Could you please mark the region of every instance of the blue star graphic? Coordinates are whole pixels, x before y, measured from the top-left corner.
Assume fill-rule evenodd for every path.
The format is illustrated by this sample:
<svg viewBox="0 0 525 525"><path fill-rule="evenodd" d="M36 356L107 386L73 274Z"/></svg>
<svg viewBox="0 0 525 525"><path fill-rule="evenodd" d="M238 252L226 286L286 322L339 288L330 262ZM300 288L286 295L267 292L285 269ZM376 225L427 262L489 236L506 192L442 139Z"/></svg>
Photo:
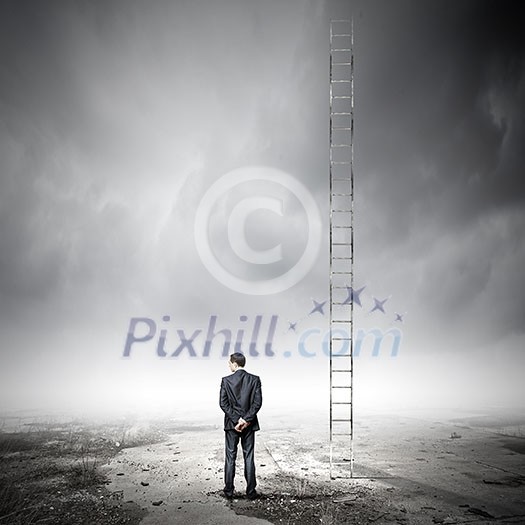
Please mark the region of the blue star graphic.
<svg viewBox="0 0 525 525"><path fill-rule="evenodd" d="M383 312L381 313L385 313L384 306L384 305L388 299L389 298L387 298L383 300L382 301L375 298L375 297L373 298L375 305L374 303L374 307L370 310L370 314L371 313L377 310Z"/></svg>
<svg viewBox="0 0 525 525"><path fill-rule="evenodd" d="M403 320L404 314L400 314L396 312L395 315L395 321L402 322L403 322Z"/></svg>
<svg viewBox="0 0 525 525"><path fill-rule="evenodd" d="M360 299L360 295L366 287L367 286L364 286L358 290L354 290L352 287L346 286L347 290L348 296L343 303L344 304L351 304L352 302L362 307L361 301Z"/></svg>
<svg viewBox="0 0 525 525"><path fill-rule="evenodd" d="M318 312L324 315L324 311L323 308L327 301L322 302L318 302L314 299L312 299L313 303L314 303L314 307L310 313L309 315L314 314L312 313Z"/></svg>
<svg viewBox="0 0 525 525"><path fill-rule="evenodd" d="M297 332L296 331L297 321L295 322L288 322L289 325L288 330L289 331Z"/></svg>

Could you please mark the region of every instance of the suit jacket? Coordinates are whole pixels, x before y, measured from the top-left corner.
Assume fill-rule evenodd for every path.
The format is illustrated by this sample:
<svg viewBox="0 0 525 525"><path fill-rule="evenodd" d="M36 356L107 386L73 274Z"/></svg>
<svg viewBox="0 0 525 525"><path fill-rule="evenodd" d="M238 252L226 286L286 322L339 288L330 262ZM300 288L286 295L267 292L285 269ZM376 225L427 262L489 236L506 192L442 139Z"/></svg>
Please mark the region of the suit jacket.
<svg viewBox="0 0 525 525"><path fill-rule="evenodd" d="M255 431L260 429L257 414L262 405L262 391L260 378L247 372L243 369L239 368L232 374L222 378L220 392L220 406L225 414L224 419L224 430L233 430L238 421L242 417L245 421L252 423L246 428Z"/></svg>

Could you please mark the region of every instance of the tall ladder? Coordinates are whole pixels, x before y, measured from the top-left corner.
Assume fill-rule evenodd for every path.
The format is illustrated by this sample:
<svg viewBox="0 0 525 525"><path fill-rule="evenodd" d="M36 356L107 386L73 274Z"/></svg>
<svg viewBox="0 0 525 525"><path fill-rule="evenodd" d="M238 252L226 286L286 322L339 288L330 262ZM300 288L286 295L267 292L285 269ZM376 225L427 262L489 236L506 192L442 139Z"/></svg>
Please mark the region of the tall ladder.
<svg viewBox="0 0 525 525"><path fill-rule="evenodd" d="M330 365L330 479L354 476L353 440L354 436L353 423L353 270L354 255L353 202L354 185L353 181L354 95L354 80L353 25L350 20L331 20L330 27L330 191L330 344L329 350Z"/></svg>

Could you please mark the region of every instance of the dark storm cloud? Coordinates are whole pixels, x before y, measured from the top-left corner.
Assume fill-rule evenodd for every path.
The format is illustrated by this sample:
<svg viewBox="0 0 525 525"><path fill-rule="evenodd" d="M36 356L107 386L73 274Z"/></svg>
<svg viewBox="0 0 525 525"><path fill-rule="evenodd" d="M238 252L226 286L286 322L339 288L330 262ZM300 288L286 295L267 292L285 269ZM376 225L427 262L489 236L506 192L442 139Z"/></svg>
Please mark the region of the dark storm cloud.
<svg viewBox="0 0 525 525"><path fill-rule="evenodd" d="M525 318L525 301L520 296L501 292L510 289L520 280L518 267L525 262L523 251L515 246L524 244L523 211L525 200L525 182L522 176L524 156L521 144L525 143L525 43L522 29L524 20L521 8L514 3L474 2L375 2L362 4L356 26L356 85L357 233L360 276L370 278L371 272L395 275L395 268L412 268L411 286L405 287L406 298L426 321L441 319L454 331L479 327L482 334L489 330L497 333L523 329Z"/></svg>
<svg viewBox="0 0 525 525"><path fill-rule="evenodd" d="M392 2L368 13L357 27L357 47L363 58L357 65L358 118L362 120L359 137L360 159L366 159L369 170L390 173L382 180L386 185L384 195L401 207L421 206L425 213L432 212L444 219L462 222L489 208L522 201L525 195L525 184L519 174L521 158L517 146L523 139L523 119L520 111L525 101L524 83L525 53L523 32L519 30L524 17L509 4L474 2L422 2L416 3ZM430 200L435 209L425 209Z"/></svg>

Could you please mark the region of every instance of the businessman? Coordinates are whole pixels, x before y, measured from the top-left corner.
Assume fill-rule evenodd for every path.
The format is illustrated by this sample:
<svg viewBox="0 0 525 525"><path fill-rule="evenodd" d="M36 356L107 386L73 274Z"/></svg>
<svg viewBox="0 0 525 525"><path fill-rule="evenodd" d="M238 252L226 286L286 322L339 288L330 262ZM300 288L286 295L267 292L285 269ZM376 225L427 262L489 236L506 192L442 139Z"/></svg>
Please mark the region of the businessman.
<svg viewBox="0 0 525 525"><path fill-rule="evenodd" d="M259 430L257 414L262 405L262 393L260 377L248 373L244 369L246 358L242 353L232 353L228 363L232 374L222 378L220 392L220 406L224 413L225 448L224 491L224 497L233 498L234 488L235 465L239 440L241 441L244 459L244 473L246 481L246 494L248 499L255 499L259 496L256 490L256 480L254 456L255 438L255 432Z"/></svg>

